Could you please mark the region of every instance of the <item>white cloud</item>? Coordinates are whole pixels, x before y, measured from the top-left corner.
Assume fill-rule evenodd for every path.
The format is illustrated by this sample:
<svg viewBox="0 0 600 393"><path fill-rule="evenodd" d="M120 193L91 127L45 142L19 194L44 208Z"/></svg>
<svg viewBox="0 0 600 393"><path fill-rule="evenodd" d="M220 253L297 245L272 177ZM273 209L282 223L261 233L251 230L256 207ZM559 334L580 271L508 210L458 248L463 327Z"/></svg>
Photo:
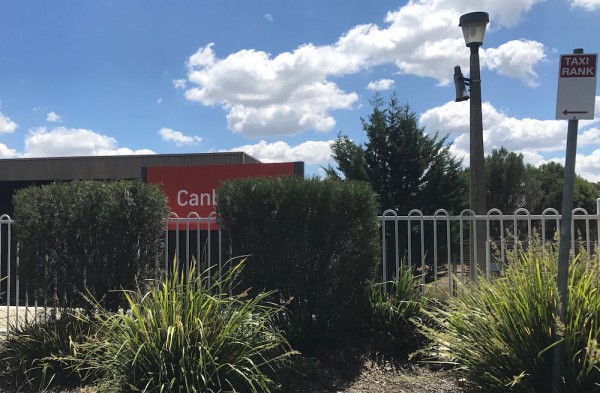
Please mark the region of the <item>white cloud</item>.
<svg viewBox="0 0 600 393"><path fill-rule="evenodd" d="M600 145L600 129L595 127L584 130L578 137L578 146L595 145Z"/></svg>
<svg viewBox="0 0 600 393"><path fill-rule="evenodd" d="M174 130L170 128L162 128L158 131L164 141L170 142L174 142L178 146L197 144L201 142L203 138L196 136L189 136L185 135L179 131Z"/></svg>
<svg viewBox="0 0 600 393"><path fill-rule="evenodd" d="M589 11L594 11L600 9L600 0L571 0L570 2L572 7L579 7Z"/></svg>
<svg viewBox="0 0 600 393"><path fill-rule="evenodd" d="M525 163L538 165L551 161L562 160L554 157L563 157L566 148L567 122L560 120L540 120L528 118L515 118L499 111L488 102L484 102L482 106L484 149L486 155L496 148L505 147L510 151L523 154ZM420 122L429 133L439 131L441 135L449 134L453 144L450 150L457 157L463 159L463 163L468 166L469 160L469 106L463 103L449 102L439 107L433 108L423 113L420 118ZM580 122L578 141L578 151L596 149L590 154L578 154L576 164L577 173L589 180L600 181L600 129L592 126L600 120L597 118L591 122ZM596 104L600 103L600 97L596 97Z"/></svg>
<svg viewBox="0 0 600 393"><path fill-rule="evenodd" d="M25 140L25 151L22 157L50 157L73 156L127 155L140 154L153 154L152 150L144 149L135 151L127 148L119 148L117 142L114 138L91 131L93 130L59 127L55 128L49 131L45 126L30 130Z"/></svg>
<svg viewBox="0 0 600 393"><path fill-rule="evenodd" d="M367 87L367 89L377 91L383 91L391 89L395 83L394 80L388 79L381 79L381 80L370 82Z"/></svg>
<svg viewBox="0 0 600 393"><path fill-rule="evenodd" d="M13 133L16 129L18 126L18 124L7 117L0 113L0 133Z"/></svg>
<svg viewBox="0 0 600 393"><path fill-rule="evenodd" d="M61 116L52 111L47 114L47 116L46 120L49 122L57 122L61 121Z"/></svg>
<svg viewBox="0 0 600 393"><path fill-rule="evenodd" d="M482 65L503 75L520 79L529 86L533 87L538 85L537 78L537 74L534 69L535 65L546 59L545 48L543 44L535 41L525 40L516 40L505 43L497 48L484 49L481 56L482 60Z"/></svg>
<svg viewBox="0 0 600 393"><path fill-rule="evenodd" d="M343 91L331 78L352 74L376 65L395 64L401 73L433 78L441 84L449 83L451 67L469 58L458 23L461 14L471 11L472 4L466 1L444 0L412 0L402 7L387 14L384 28L374 24L357 25L346 32L333 44L320 46L305 44L291 51L274 55L253 49L242 50L218 59L212 42L199 49L187 61L188 72L187 79L174 81L176 88L185 89L186 99L208 106L219 105L227 112L228 127L235 132L248 136L292 135L307 130L328 131L334 128L335 121L331 114L335 110L351 109L359 97L356 93ZM482 52L482 64L501 74L519 79L531 86L537 84L535 66L545 58L545 47L536 41L518 40ZM477 7L489 11L493 26L512 26L539 0L481 0ZM527 56L519 56L520 51L526 51Z"/></svg>
<svg viewBox="0 0 600 393"><path fill-rule="evenodd" d="M594 182L600 182L600 149L596 149L589 154L577 154L576 159L576 173L588 180ZM564 165L564 158L563 163Z"/></svg>
<svg viewBox="0 0 600 393"><path fill-rule="evenodd" d="M331 143L334 141L307 141L295 146L289 146L286 142L280 141L271 143L261 140L258 144L240 146L229 151L242 151L258 159L263 162L285 162L302 161L309 165L325 165L334 161L331 156Z"/></svg>
<svg viewBox="0 0 600 393"><path fill-rule="evenodd" d="M156 101L157 106L158 105L161 105L163 101L163 100L162 98L158 98Z"/></svg>
<svg viewBox="0 0 600 393"><path fill-rule="evenodd" d="M180 90L186 88L186 80L184 79L176 79L172 81L175 88Z"/></svg>
<svg viewBox="0 0 600 393"><path fill-rule="evenodd" d="M19 155L16 150L9 148L5 145L1 143L0 144L0 159L12 158L16 158L20 156Z"/></svg>
<svg viewBox="0 0 600 393"><path fill-rule="evenodd" d="M264 19L269 22L273 22L274 20L273 16L271 16L273 15L272 14L268 14L268 13L264 15Z"/></svg>

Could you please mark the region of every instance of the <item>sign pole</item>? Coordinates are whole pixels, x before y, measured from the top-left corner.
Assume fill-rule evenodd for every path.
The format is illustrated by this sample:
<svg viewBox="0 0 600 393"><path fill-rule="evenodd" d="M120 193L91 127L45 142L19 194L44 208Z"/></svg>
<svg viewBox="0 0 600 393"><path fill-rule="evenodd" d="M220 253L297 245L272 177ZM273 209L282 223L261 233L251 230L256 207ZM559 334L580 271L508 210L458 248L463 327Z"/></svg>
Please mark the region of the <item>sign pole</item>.
<svg viewBox="0 0 600 393"><path fill-rule="evenodd" d="M571 236L571 227L573 203L573 190L574 186L577 137L578 129L578 120L569 120L568 125L567 146L563 190L563 195L561 219L557 282L558 286L559 300L554 318L558 318L561 324L565 319L568 297L568 273L570 248L569 243ZM562 344L557 344L554 349L553 370L553 393L560 393L560 387ZM556 320L553 330L554 342L557 343L562 339L557 324Z"/></svg>
<svg viewBox="0 0 600 393"><path fill-rule="evenodd" d="M563 345L560 341L562 338L559 330L559 325L565 321L568 298L568 273L570 248L569 243L571 236L571 227L573 204L573 196L578 128L578 119L568 119L568 127L566 153L563 188L563 193L561 217L557 282L559 297L559 301L556 307L554 324L553 329L553 340L555 344L553 358L552 393L561 393L561 362ZM575 49L572 54L583 54L583 49Z"/></svg>

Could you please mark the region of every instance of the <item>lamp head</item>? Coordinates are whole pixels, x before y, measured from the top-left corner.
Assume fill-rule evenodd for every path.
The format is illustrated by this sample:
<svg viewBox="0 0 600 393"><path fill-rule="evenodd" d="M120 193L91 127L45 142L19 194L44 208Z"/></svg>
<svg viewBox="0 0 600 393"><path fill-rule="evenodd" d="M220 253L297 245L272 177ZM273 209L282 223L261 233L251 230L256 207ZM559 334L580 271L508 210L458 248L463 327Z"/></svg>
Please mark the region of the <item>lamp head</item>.
<svg viewBox="0 0 600 393"><path fill-rule="evenodd" d="M489 15L485 12L473 12L461 16L460 19L459 26L462 28L465 41L467 47L478 47L482 45L486 27L489 22Z"/></svg>

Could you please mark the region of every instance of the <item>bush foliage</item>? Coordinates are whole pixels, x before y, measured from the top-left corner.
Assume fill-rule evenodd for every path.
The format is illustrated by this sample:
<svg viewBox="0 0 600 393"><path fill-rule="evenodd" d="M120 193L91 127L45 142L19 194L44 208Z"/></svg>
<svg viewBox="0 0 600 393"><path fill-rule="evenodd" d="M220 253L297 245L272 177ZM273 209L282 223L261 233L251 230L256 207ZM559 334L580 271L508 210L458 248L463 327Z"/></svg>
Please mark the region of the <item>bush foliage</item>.
<svg viewBox="0 0 600 393"><path fill-rule="evenodd" d="M314 340L334 332L342 333L353 325L352 321L365 315L368 310L367 294L379 252L376 196L365 182L326 181L293 177L276 178L240 179L224 182L219 192L217 209L220 227L230 236L235 255L251 255L241 278L243 285L256 291L277 290L278 300L286 304L290 317L286 332L294 345L305 350Z"/></svg>
<svg viewBox="0 0 600 393"><path fill-rule="evenodd" d="M459 289L460 296L448 299L449 304L447 308L438 307L429 314L436 328L423 328L426 335L433 340L428 352L436 361L458 365L456 371L489 392L551 392L553 328L557 303L559 298L556 281L558 253L555 245L544 248L536 241L530 241L529 250L519 255L511 254L504 275L489 283L481 276L478 287ZM571 262L569 270L569 297L564 324L559 324L559 330L564 346L562 353L562 392L600 392L600 348L597 343L600 338L600 294L598 287L600 276L600 265L597 254L590 258L585 254L581 254Z"/></svg>
<svg viewBox="0 0 600 393"><path fill-rule="evenodd" d="M24 189L17 192L13 198L15 209L16 233L20 246L20 275L27 285L30 302L34 299L53 305L83 306L87 304L80 295L88 292L98 299L103 298L103 305L116 310L122 297L120 293L110 290L135 287L136 276L144 276L154 267L161 256L163 232L162 221L167 215L166 199L157 187L137 181L74 181Z"/></svg>

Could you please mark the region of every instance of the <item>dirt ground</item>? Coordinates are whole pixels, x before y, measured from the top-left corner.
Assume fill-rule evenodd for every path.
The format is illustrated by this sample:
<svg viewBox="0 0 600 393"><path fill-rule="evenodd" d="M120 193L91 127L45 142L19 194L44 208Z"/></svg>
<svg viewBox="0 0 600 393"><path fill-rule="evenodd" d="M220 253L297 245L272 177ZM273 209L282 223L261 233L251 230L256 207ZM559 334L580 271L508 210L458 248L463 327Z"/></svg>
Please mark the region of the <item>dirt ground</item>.
<svg viewBox="0 0 600 393"><path fill-rule="evenodd" d="M298 355L293 358L291 366L288 370L271 377L280 382L278 389L274 389L273 393L445 393L466 393L472 391L447 371L436 369L422 363L411 361L401 356L402 361L381 354L380 350L387 346L380 343L374 346L373 341L366 342L358 339L335 349L330 349L316 357ZM19 390L11 383L6 366L0 360L0 393L31 393L31 391L23 388ZM93 386L79 388L47 390L50 392L75 393L92 393L96 391Z"/></svg>
<svg viewBox="0 0 600 393"><path fill-rule="evenodd" d="M281 392L298 393L326 393L330 392L345 393L391 393L459 393L466 392L461 383L444 371L434 371L423 365L417 365L397 367L391 364L384 364L368 361L360 369L357 376L334 367L321 367L317 373L310 373L298 377L293 387L282 387Z"/></svg>
<svg viewBox="0 0 600 393"><path fill-rule="evenodd" d="M460 393L465 392L458 381L442 371L433 371L425 366L416 366L397 368L391 365L383 365L368 361L357 376L345 375L344 371L331 367L321 366L317 376L313 373L301 375L297 375L292 386L281 386L280 391L286 393L395 393ZM94 387L84 387L66 390L54 390L50 392L75 393L95 393ZM16 387L11 387L9 381L0 379L0 393L17 393ZM27 393L28 389L23 389L19 392Z"/></svg>

